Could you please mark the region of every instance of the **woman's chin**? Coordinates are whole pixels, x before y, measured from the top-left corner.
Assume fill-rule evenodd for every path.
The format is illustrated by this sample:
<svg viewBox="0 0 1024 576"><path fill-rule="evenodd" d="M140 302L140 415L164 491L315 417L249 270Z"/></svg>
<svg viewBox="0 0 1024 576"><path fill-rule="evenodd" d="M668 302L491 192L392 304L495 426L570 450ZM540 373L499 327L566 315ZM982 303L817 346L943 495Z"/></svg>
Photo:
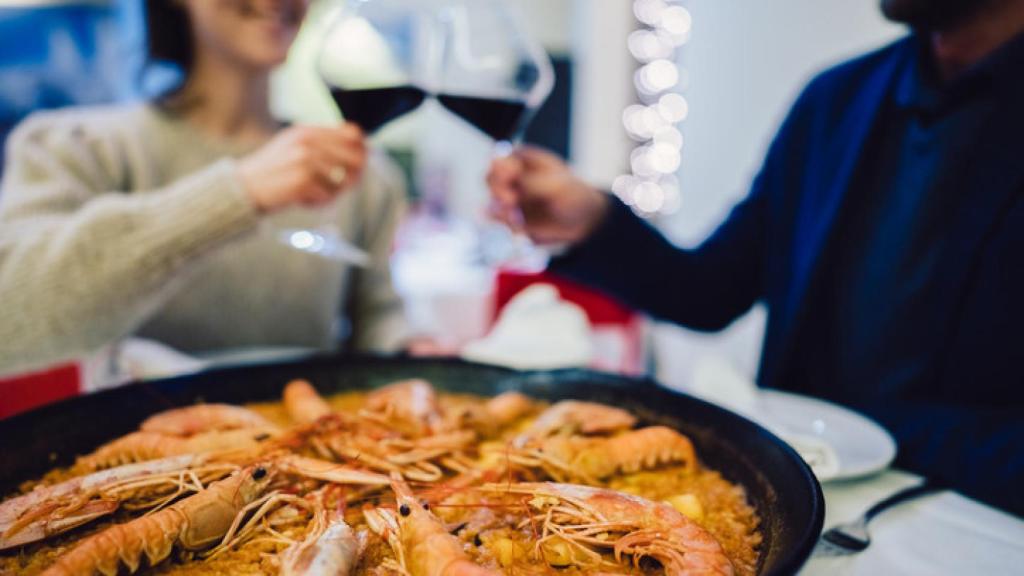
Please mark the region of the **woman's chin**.
<svg viewBox="0 0 1024 576"><path fill-rule="evenodd" d="M235 60L241 65L246 68L256 70L269 70L281 65L286 61L289 53L290 43L267 42L263 44L250 45L248 49L237 51L235 54Z"/></svg>
<svg viewBox="0 0 1024 576"><path fill-rule="evenodd" d="M250 67L256 69L263 69L270 70L284 64L287 59L288 52L286 50L277 52L254 55L247 59Z"/></svg>

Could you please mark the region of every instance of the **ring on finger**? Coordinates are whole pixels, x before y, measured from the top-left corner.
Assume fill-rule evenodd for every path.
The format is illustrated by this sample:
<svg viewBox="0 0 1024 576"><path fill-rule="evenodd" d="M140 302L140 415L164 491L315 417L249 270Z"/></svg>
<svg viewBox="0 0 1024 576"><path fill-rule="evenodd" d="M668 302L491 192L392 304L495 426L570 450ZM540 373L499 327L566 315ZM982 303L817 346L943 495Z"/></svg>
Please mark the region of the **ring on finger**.
<svg viewBox="0 0 1024 576"><path fill-rule="evenodd" d="M338 186L342 185L346 180L348 173L347 169L341 165L331 168L327 175L329 180L333 185Z"/></svg>

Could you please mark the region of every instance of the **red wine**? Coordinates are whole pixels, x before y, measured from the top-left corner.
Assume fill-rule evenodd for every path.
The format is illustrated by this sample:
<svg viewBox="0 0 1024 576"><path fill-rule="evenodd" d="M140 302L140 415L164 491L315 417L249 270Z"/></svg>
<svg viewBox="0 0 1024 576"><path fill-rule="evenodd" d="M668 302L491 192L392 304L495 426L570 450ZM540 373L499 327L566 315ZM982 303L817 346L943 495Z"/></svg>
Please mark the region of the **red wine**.
<svg viewBox="0 0 1024 576"><path fill-rule="evenodd" d="M525 103L521 101L440 94L438 99L442 105L455 114L472 124L495 140L512 140L520 128L526 108Z"/></svg>
<svg viewBox="0 0 1024 576"><path fill-rule="evenodd" d="M373 132L388 122L419 107L426 97L426 93L422 89L409 85L368 89L347 90L331 87L330 92L346 120L356 123L368 134Z"/></svg>

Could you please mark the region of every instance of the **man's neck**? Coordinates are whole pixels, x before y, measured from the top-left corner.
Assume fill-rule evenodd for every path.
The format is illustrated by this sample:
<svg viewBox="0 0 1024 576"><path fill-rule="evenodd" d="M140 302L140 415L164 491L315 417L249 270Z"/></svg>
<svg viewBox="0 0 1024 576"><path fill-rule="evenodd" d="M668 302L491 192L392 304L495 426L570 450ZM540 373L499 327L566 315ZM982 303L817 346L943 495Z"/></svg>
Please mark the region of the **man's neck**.
<svg viewBox="0 0 1024 576"><path fill-rule="evenodd" d="M992 3L988 8L969 19L940 30L930 31L930 46L935 61L936 69L943 81L949 81L999 48L1024 30L1024 0L1005 0Z"/></svg>

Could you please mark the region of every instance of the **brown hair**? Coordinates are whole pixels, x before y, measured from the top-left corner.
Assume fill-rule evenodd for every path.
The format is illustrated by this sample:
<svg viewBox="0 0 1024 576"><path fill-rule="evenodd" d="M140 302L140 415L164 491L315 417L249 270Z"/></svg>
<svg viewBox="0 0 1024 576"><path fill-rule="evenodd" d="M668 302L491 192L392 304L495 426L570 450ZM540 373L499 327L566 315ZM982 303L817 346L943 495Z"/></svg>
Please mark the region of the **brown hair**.
<svg viewBox="0 0 1024 576"><path fill-rule="evenodd" d="M181 81L168 91L158 96L157 101L166 104L178 94L187 81L193 69L195 57L195 50L191 20L185 6L177 0L146 0L147 58L148 64L159 64L172 65L182 74Z"/></svg>

